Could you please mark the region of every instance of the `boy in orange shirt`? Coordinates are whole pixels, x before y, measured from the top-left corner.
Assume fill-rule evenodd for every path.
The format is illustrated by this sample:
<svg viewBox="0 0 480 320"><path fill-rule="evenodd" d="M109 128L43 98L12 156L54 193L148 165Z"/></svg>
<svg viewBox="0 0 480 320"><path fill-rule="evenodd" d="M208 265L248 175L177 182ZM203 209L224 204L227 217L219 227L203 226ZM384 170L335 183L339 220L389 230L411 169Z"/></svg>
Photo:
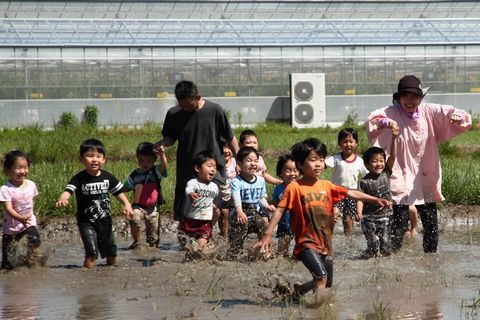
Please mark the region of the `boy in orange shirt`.
<svg viewBox="0 0 480 320"><path fill-rule="evenodd" d="M325 167L325 159L327 155L326 145L316 138L308 138L292 147L292 156L298 169L302 175L301 179L294 181L288 185L267 229L262 240L255 244L254 248L260 247L263 254L268 254L272 233L285 211L290 211L291 217L291 227L295 237L294 256L303 263L312 274L313 279L302 284L294 284L294 299L311 290L315 291L319 288L331 287L333 281L332 238L334 226L338 219L333 213L333 204L347 196L351 199L374 203L380 206L387 206L391 207L391 203L387 200L374 197L356 190L350 190L319 178Z"/></svg>

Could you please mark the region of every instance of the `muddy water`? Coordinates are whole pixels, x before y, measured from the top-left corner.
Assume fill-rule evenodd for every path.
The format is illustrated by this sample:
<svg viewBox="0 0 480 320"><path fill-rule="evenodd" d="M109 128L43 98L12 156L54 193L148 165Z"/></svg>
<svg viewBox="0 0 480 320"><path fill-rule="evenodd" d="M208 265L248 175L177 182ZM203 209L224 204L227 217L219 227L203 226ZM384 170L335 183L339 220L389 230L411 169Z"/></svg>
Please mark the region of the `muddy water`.
<svg viewBox="0 0 480 320"><path fill-rule="evenodd" d="M274 275L292 283L308 280L310 276L302 264L285 258L275 258L265 262L231 262L215 259L208 261L185 262L183 253L179 251L173 234L163 234L160 249L143 248L127 251L128 238L117 239L119 246L118 267L106 267L101 260L95 271L88 271L81 268L83 252L79 237L43 241L52 250L46 266L33 269L19 268L13 271L0 271L0 313L2 319L251 319L474 319L480 318L480 306L471 307L480 297L480 224L464 223L451 224L451 219L443 219L438 254L422 255L421 235L405 244L401 252L393 257L367 260L355 259L366 246L364 238L358 227L352 239L347 239L338 227L335 234L334 286L328 299L321 305L313 303L327 294L323 291L317 296L310 295L299 305L290 305L273 297L272 288L275 284Z"/></svg>

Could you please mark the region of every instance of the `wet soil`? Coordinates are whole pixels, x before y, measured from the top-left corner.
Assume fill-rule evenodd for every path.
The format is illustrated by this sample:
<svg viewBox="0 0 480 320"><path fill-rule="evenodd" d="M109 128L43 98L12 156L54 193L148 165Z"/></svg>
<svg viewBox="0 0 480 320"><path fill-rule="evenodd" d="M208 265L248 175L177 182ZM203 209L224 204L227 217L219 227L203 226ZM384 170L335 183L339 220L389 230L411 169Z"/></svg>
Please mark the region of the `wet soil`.
<svg viewBox="0 0 480 320"><path fill-rule="evenodd" d="M441 230L438 254L422 254L421 233L405 242L401 251L392 257L361 260L357 257L366 246L364 237L357 224L353 238L344 237L341 226L336 227L334 238L334 285L331 289L308 295L297 304L275 296L274 290L280 284L287 285L312 279L305 267L291 258L276 257L267 261L226 261L222 259L226 246L218 242L218 256L208 260L185 261L185 253L179 250L174 231L177 225L164 217L160 248L148 248L145 244L134 250L127 250L129 243L128 228L124 221L116 220L117 242L119 247L118 267L107 267L104 260L99 260L95 270L82 269L83 251L74 219L53 219L43 226L43 250L49 254L46 266L33 268L20 267L12 271L0 271L0 311L2 319L261 319L476 319L480 317L480 207L449 206L441 208L439 213ZM250 247L253 239L245 247Z"/></svg>

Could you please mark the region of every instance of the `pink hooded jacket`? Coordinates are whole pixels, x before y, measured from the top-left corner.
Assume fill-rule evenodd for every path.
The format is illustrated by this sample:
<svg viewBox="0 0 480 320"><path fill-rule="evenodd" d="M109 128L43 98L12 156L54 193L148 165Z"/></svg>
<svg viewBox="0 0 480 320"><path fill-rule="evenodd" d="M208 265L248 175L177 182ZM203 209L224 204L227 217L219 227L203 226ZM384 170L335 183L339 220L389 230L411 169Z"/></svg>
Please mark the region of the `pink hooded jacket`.
<svg viewBox="0 0 480 320"><path fill-rule="evenodd" d="M366 122L366 126L369 143L382 148L386 151L388 157L392 137L391 130L384 127L381 123L389 119L395 120L398 124L400 131L398 138L397 158L393 167L391 179L391 187L393 200L395 204L409 205L443 201L444 197L441 192L441 170L438 147L437 145L453 137L469 130L472 124L471 115L464 111L451 106L426 103L421 103L418 109L418 119L412 119L405 114L400 106L389 106L372 112ZM463 120L461 124L449 123L453 114L459 115Z"/></svg>

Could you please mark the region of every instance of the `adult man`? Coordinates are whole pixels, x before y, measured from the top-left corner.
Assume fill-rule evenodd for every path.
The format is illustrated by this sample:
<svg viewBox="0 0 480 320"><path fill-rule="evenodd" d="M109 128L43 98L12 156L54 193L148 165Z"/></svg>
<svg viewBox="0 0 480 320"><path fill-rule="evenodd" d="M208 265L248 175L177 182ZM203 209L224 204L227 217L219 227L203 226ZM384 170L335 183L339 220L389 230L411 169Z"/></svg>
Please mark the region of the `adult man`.
<svg viewBox="0 0 480 320"><path fill-rule="evenodd" d="M155 143L156 149L160 146L171 146L178 140L177 156L176 181L174 207L174 220L181 221L184 214L185 205L185 188L188 181L194 177L193 160L198 152L208 150L214 153L217 161L217 173L214 179L215 184L225 184L225 159L223 153L222 141L226 141L235 155L238 149L238 144L225 113L221 106L208 100L203 99L194 83L190 81L180 81L175 87L175 95L178 105L169 109L166 115L162 131L163 139Z"/></svg>

